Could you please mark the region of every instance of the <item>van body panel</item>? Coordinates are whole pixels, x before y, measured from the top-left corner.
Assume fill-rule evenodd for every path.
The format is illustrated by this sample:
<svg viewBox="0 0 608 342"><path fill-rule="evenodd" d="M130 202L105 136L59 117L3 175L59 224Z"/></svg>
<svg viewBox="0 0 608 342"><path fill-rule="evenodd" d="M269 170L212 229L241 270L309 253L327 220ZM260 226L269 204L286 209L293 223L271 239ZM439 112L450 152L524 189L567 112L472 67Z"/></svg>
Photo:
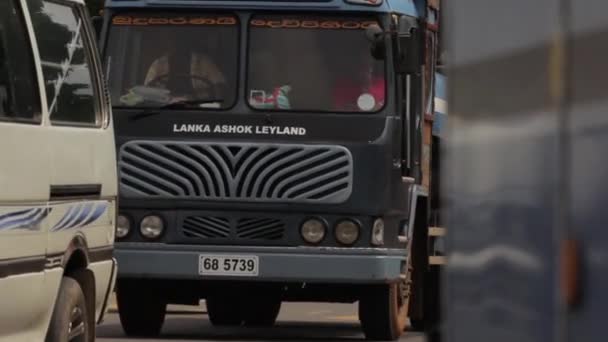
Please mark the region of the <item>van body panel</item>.
<svg viewBox="0 0 608 342"><path fill-rule="evenodd" d="M0 341L44 341L51 318L62 279L75 269L66 269L75 247L84 253L87 264L76 266L92 271L95 279L95 292L86 291L84 296L94 296L96 322L101 317L115 279L115 263L112 258L117 190L114 137L109 106L105 93L96 46L83 1L9 0L5 6L12 6L0 16L0 161L0 296ZM66 46L80 39L78 47L85 51L85 61L79 64L68 59L67 67L90 77L88 88L80 92L70 88L68 72L58 76L58 80L48 79L54 75L48 68L57 68L59 64L49 63L49 50L61 52L64 47L60 44L49 46L48 26L40 26L41 14L53 19L43 24L69 28L75 22L78 34L70 39ZM94 104L96 125L58 124L52 120L50 98L57 102L61 89L65 89L63 112L78 118L80 107L73 105L84 97ZM14 58L19 47L21 55L31 55L31 64L28 70L36 87L19 87L9 62L18 60L20 64L28 65L25 58ZM14 94L21 96L25 92L35 94L35 101L25 103L27 107L17 107ZM30 120L21 120L25 113L18 108L40 108ZM9 44L4 43L7 39L16 37L15 31L20 33L22 42L12 39ZM44 4L44 14L29 7ZM51 12L73 14L73 18L57 15ZM51 42L63 38L52 36ZM55 82L56 87L48 87L50 82ZM6 26L16 22L20 25ZM84 82L71 80L77 84Z"/></svg>

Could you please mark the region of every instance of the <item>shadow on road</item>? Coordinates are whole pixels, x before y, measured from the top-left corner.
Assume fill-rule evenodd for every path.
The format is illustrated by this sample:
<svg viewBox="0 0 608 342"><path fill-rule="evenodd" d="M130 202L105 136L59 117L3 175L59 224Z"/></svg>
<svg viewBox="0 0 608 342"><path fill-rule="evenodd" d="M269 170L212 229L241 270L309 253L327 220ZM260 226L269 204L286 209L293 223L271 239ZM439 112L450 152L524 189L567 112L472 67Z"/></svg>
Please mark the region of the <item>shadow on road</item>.
<svg viewBox="0 0 608 342"><path fill-rule="evenodd" d="M202 341L294 341L302 342L307 341L325 341L329 340L352 341L361 341L363 338L358 323L295 322L283 321L271 328L248 328L242 327L220 328L211 326L205 316L193 315L185 316L181 315L174 317L167 317L162 333L156 340L181 341L189 341L193 340ZM102 342L106 339L123 341L127 340L118 321L113 320L104 324L97 329L97 336Z"/></svg>

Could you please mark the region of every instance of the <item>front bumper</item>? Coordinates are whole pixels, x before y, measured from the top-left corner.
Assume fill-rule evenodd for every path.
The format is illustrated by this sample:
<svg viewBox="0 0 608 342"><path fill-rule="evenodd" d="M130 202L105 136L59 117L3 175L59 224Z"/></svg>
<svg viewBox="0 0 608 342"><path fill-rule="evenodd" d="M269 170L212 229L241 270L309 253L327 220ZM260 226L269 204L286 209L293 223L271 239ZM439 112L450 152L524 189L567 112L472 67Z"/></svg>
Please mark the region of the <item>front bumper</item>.
<svg viewBox="0 0 608 342"><path fill-rule="evenodd" d="M214 246L184 245L173 245L149 243L121 243L116 245L115 255L120 266L118 276L124 278L177 279L208 279L276 282L339 283L389 283L399 281L401 272L406 262L406 251L399 249L388 249L289 247ZM259 275L255 277L211 276L202 277L198 273L199 253L210 254L235 255L256 255L259 259Z"/></svg>

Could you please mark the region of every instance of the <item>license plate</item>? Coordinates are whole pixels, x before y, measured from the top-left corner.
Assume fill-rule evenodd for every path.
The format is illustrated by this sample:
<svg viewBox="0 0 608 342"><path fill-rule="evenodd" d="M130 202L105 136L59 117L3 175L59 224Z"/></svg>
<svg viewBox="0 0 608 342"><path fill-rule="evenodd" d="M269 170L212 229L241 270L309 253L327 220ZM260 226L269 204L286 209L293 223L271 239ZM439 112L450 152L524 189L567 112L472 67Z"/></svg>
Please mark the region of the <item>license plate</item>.
<svg viewBox="0 0 608 342"><path fill-rule="evenodd" d="M199 255L199 275L206 276L244 276L251 277L258 276L259 270L259 260L257 256L243 255Z"/></svg>

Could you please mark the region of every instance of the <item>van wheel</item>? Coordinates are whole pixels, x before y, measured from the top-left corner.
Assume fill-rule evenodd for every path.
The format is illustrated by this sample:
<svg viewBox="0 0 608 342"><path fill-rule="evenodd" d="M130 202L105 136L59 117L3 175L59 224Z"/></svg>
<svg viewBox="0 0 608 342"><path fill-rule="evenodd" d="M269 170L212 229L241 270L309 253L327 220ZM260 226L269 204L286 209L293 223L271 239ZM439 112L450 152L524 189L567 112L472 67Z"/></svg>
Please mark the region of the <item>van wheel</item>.
<svg viewBox="0 0 608 342"><path fill-rule="evenodd" d="M86 305L85 297L81 287L77 281L69 277L63 277L49 327L46 338L46 342L92 342L94 338L91 333L90 319L89 315L94 313L88 313Z"/></svg>
<svg viewBox="0 0 608 342"><path fill-rule="evenodd" d="M386 285L370 286L365 294L360 298L359 305L359 316L363 332L368 340L379 340L390 341L397 340L402 334L406 327L409 299L409 291L407 282L403 282Z"/></svg>
<svg viewBox="0 0 608 342"><path fill-rule="evenodd" d="M270 295L268 296L257 296L245 302L244 315L244 322L246 326L250 326L269 327L274 325L279 314L282 302L280 296L274 296Z"/></svg>
<svg viewBox="0 0 608 342"><path fill-rule="evenodd" d="M145 282L127 281L118 281L116 295L120 321L124 331L127 336L143 337L154 337L159 335L165 318L167 302L160 292L146 286Z"/></svg>
<svg viewBox="0 0 608 342"><path fill-rule="evenodd" d="M231 297L230 291L222 292L224 291L211 294L206 298L206 304L208 316L211 323L215 326L240 326L243 321L242 302L233 295Z"/></svg>

